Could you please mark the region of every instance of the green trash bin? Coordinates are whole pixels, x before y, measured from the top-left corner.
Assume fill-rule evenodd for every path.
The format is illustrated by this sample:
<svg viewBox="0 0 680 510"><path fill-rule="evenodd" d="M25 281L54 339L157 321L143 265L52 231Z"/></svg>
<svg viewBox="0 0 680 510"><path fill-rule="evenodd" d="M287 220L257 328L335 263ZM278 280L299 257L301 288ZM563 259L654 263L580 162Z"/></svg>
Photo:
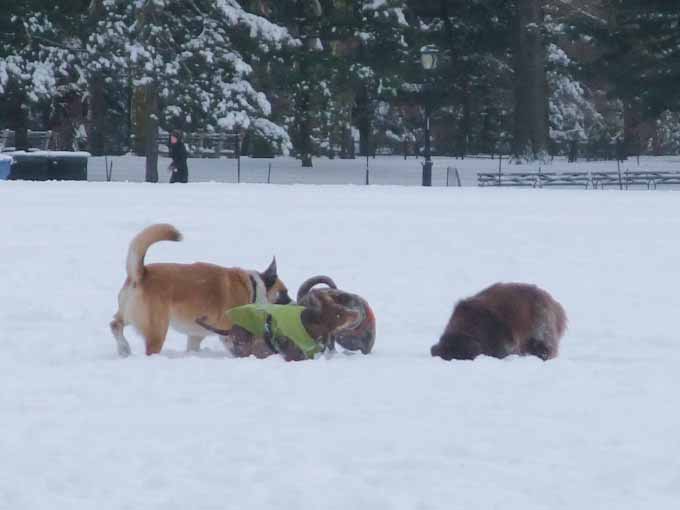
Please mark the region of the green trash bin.
<svg viewBox="0 0 680 510"><path fill-rule="evenodd" d="M48 153L49 163L49 179L58 180L71 180L75 181L82 180L87 180L87 173L88 159L91 155L86 152L68 152L56 151Z"/></svg>
<svg viewBox="0 0 680 510"><path fill-rule="evenodd" d="M57 180L87 180L87 167L90 154L86 152L44 151L17 151L9 154L14 161L9 179L14 180L32 180L36 181Z"/></svg>
<svg viewBox="0 0 680 510"><path fill-rule="evenodd" d="M9 153L13 160L12 168L9 177L10 180L25 180L44 181L49 179L49 169L47 153L43 151L29 152L19 151Z"/></svg>

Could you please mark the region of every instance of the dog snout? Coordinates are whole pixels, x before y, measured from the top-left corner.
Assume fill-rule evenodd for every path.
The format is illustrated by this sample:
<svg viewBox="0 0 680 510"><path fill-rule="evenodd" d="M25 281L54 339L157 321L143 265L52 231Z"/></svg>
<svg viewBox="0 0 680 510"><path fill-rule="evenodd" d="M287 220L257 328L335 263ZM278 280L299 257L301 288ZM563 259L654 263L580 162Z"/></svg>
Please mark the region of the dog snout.
<svg viewBox="0 0 680 510"><path fill-rule="evenodd" d="M283 305L291 303L292 301L287 292L288 291L284 291L279 293L276 301L275 304L279 304Z"/></svg>

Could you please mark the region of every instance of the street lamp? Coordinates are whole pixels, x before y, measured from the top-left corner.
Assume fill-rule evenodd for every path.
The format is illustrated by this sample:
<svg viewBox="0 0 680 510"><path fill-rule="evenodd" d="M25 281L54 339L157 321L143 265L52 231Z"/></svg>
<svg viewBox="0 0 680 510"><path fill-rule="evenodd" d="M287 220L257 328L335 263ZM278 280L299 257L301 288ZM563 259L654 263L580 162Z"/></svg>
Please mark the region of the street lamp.
<svg viewBox="0 0 680 510"><path fill-rule="evenodd" d="M431 133L430 129L431 101L430 99L431 91L428 86L430 82L426 75L424 88L425 98L425 115L426 119L425 128L425 162L423 163L422 186L431 186L432 182L432 168L433 164L431 158ZM434 46L425 46L421 48L421 64L426 73L430 73L437 68L439 57L439 50Z"/></svg>

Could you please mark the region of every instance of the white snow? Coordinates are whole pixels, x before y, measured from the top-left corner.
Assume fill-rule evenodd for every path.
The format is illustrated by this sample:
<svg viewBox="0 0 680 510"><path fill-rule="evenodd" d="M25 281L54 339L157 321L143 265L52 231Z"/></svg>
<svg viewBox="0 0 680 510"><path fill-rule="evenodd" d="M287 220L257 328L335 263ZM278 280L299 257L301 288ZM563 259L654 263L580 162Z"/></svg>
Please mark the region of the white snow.
<svg viewBox="0 0 680 510"><path fill-rule="evenodd" d="M680 497L680 443L678 315L680 202L676 192L476 189L369 186L291 186L203 183L173 186L165 184L0 182L1 239L0 275L0 508L45 509L339 509L646 509L673 508ZM342 287L361 294L372 304L379 324L375 353L288 364L280 360L228 359L216 339L205 342L199 355L184 354L185 339L172 332L161 356L145 358L141 340L129 331L134 356L118 360L108 326L122 281L128 242L141 228L158 221L173 222L185 235L184 242L153 245L147 262L199 260L262 270L276 254L281 275L293 292L306 277L329 273ZM558 359L547 363L531 358L448 363L428 356L456 300L497 281L528 281L544 286L565 306L571 322Z"/></svg>

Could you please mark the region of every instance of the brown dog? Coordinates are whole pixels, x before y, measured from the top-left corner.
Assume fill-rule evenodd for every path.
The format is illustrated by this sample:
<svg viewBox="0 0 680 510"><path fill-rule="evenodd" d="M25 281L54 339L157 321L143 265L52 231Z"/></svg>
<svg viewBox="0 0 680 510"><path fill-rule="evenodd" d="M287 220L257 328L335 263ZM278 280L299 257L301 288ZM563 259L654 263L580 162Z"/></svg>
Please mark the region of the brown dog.
<svg viewBox="0 0 680 510"><path fill-rule="evenodd" d="M348 325L329 336L328 346L331 351L335 349L335 341L345 349L352 351L360 351L364 354L369 354L374 347L376 336L376 330L375 317L372 310L367 301L358 295L338 289L335 283L330 277L321 275L307 279L300 287L297 294L297 304L305 306L318 307L318 302L321 296L328 296L336 303L358 312L359 316L356 322ZM314 288L319 284L324 284L328 288Z"/></svg>
<svg viewBox="0 0 680 510"><path fill-rule="evenodd" d="M247 357L253 355L261 359L277 353L281 354L286 361L299 361L312 358L320 352L324 352L329 346L329 340L334 333L355 323L360 317L359 312L338 304L330 296L321 295L313 307L285 306L271 306L260 308L248 316L256 319L260 327L251 324L252 330L235 323L230 330L221 330L209 324L205 317L197 318L195 323L227 339L231 342L233 354L238 357ZM299 317L299 322L308 335L308 341L298 338L297 331L294 327L289 330L282 326L278 328L276 319L290 312L290 316ZM262 336L251 332L257 329L265 332ZM246 309L253 310L255 307L244 307L240 310Z"/></svg>
<svg viewBox="0 0 680 510"><path fill-rule="evenodd" d="M110 326L116 342L119 356L130 355L130 347L123 334L125 325L132 324L144 338L147 356L160 352L170 326L188 336L187 351L198 350L201 342L206 337L206 330L195 323L195 317L204 316L223 330L232 326L223 313L226 309L250 303L273 303L286 304L290 302L286 287L278 277L275 258L263 273L235 268L226 268L208 263L178 264L167 263L144 265L144 258L149 246L160 241L181 241L181 235L173 226L166 224L156 224L144 229L131 241L126 262L127 277L118 297L119 308Z"/></svg>
<svg viewBox="0 0 680 510"><path fill-rule="evenodd" d="M566 315L561 305L547 292L533 285L514 283L505 284L498 283L465 300L460 301L456 306L443 334L438 343L431 348L431 356L438 356L446 360L457 359L472 359L481 354L502 358L511 354L534 355L544 360L556 357L559 350L559 342L566 328Z"/></svg>

